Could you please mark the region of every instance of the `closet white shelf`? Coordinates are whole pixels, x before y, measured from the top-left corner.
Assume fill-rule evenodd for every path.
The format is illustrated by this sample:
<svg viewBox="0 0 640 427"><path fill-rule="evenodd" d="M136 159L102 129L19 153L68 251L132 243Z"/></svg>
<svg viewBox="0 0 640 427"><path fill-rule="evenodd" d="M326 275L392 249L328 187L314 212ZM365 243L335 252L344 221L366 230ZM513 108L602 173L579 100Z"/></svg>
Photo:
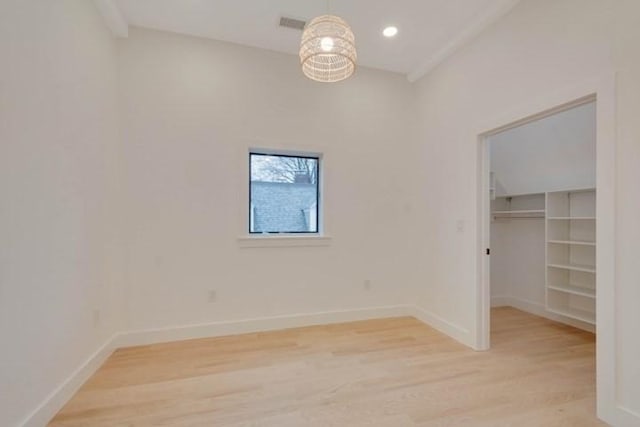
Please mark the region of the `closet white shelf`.
<svg viewBox="0 0 640 427"><path fill-rule="evenodd" d="M568 270L575 271L590 273L596 273L595 266L567 263L568 264L560 263L549 263L548 266L549 267Z"/></svg>
<svg viewBox="0 0 640 427"><path fill-rule="evenodd" d="M538 209L531 209L527 210L497 210L492 212L493 219L544 219L546 211Z"/></svg>
<svg viewBox="0 0 640 427"><path fill-rule="evenodd" d="M553 217L547 217L547 219L552 220L596 220L596 217L585 216L581 217L575 216L577 217L569 217L555 216Z"/></svg>
<svg viewBox="0 0 640 427"><path fill-rule="evenodd" d="M493 211L494 216L495 215L499 215L506 214L504 215L511 214L543 214L547 211L543 210L502 210L500 211Z"/></svg>
<svg viewBox="0 0 640 427"><path fill-rule="evenodd" d="M547 310L556 314L571 318L587 323L594 325L596 324L595 314L591 312L584 310L566 307L561 308L554 308L548 307Z"/></svg>
<svg viewBox="0 0 640 427"><path fill-rule="evenodd" d="M583 287L568 285L548 285L547 288L555 291L562 292L574 295L577 295L589 298L595 298L596 296L595 289L590 289Z"/></svg>
<svg viewBox="0 0 640 427"><path fill-rule="evenodd" d="M546 309L550 312L568 318L595 325L596 321L596 269L594 256L596 229L596 189L549 192L546 197L546 208L549 214L546 221L547 247Z"/></svg>
<svg viewBox="0 0 640 427"><path fill-rule="evenodd" d="M522 193L502 194L496 194L496 198L513 198L527 196L542 196L544 197L546 193L545 192L541 192L539 193Z"/></svg>
<svg viewBox="0 0 640 427"><path fill-rule="evenodd" d="M590 246L595 247L597 243L589 241L573 240L548 240L548 243L557 244L573 245L584 246Z"/></svg>

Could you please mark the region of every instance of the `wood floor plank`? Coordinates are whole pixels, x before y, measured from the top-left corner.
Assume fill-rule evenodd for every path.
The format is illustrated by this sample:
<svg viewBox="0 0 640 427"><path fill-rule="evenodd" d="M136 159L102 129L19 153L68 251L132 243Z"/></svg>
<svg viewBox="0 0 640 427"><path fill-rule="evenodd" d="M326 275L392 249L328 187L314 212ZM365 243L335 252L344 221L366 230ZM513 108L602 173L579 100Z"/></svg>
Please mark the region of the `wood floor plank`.
<svg viewBox="0 0 640 427"><path fill-rule="evenodd" d="M383 319L136 347L116 351L48 425L53 427L102 426L218 426L231 427L344 426L393 427L478 426L483 427L602 426L595 416L595 335L508 308L492 309L492 349L487 352L474 352L413 318Z"/></svg>

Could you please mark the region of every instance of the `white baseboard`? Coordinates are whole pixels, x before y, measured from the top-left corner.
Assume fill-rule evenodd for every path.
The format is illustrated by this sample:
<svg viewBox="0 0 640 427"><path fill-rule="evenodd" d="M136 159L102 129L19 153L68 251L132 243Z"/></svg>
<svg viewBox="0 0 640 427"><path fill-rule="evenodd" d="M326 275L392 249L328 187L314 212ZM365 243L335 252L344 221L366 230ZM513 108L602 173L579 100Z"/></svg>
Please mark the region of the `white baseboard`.
<svg viewBox="0 0 640 427"><path fill-rule="evenodd" d="M412 315L419 320L437 330L445 334L467 346L473 348L473 338L471 335L469 330L453 323L439 316L420 307L414 306L412 308Z"/></svg>
<svg viewBox="0 0 640 427"><path fill-rule="evenodd" d="M379 318L407 316L413 315L412 307L405 305L397 305L358 309L298 314L231 321L225 321L210 323L154 329L132 331L119 334L116 344L119 347L127 347L175 341L267 331L326 324L338 323Z"/></svg>
<svg viewBox="0 0 640 427"><path fill-rule="evenodd" d="M411 305L398 305L336 311L309 313L221 322L125 332L116 334L92 355L40 404L22 423L22 427L43 427L63 407L90 376L94 374L112 353L119 348L175 341L276 330L300 327L391 317L413 316L424 323L470 347L471 338L469 331L421 308Z"/></svg>
<svg viewBox="0 0 640 427"><path fill-rule="evenodd" d="M469 347L473 347L470 331L420 307L409 305L397 305L358 309L301 314L221 322L157 329L126 332L115 335L110 339L92 355L40 404L22 423L22 427L43 427L63 407L89 377L95 373L106 360L117 348L190 339L229 335L353 321L392 317L411 316ZM492 297L491 303L492 307L509 306L543 317L588 330L591 326L546 311L544 305L508 296ZM640 420L640 415L617 405L610 415L610 420L621 426L636 426Z"/></svg>
<svg viewBox="0 0 640 427"><path fill-rule="evenodd" d="M468 330L448 321L440 316L413 305L396 305L359 309L279 316L232 321L228 321L155 329L133 331L120 334L117 341L117 347L126 347L184 340L276 330L308 326L329 324L372 319L407 316L411 316L470 347L472 339Z"/></svg>
<svg viewBox="0 0 640 427"><path fill-rule="evenodd" d="M105 343L52 392L44 400L21 424L22 427L44 427L70 399L77 391L100 367L113 352L116 349L117 333Z"/></svg>
<svg viewBox="0 0 640 427"><path fill-rule="evenodd" d="M615 404L603 406L598 408L598 416L609 425L617 427L636 427L640 426L640 414L622 406Z"/></svg>
<svg viewBox="0 0 640 427"><path fill-rule="evenodd" d="M507 296L492 296L491 299L491 307L497 307L510 306L511 304L511 298Z"/></svg>
<svg viewBox="0 0 640 427"><path fill-rule="evenodd" d="M591 332L595 332L595 326L590 324L566 317L547 311L545 306L546 305L514 297L502 296L491 297L491 306L493 307L510 306L526 312L558 322L562 323L584 330Z"/></svg>
<svg viewBox="0 0 640 427"><path fill-rule="evenodd" d="M640 414L622 406L618 405L616 409L619 413L616 421L620 421L614 424L621 427L635 427L640 426Z"/></svg>
<svg viewBox="0 0 640 427"><path fill-rule="evenodd" d="M22 423L21 427L43 427L55 416L77 391L100 367L113 352L119 348L157 343L218 336L283 329L298 327L391 317L412 316L414 310L409 305L397 305L359 309L291 315L194 325L182 326L170 328L125 332L116 334L94 353L42 402Z"/></svg>

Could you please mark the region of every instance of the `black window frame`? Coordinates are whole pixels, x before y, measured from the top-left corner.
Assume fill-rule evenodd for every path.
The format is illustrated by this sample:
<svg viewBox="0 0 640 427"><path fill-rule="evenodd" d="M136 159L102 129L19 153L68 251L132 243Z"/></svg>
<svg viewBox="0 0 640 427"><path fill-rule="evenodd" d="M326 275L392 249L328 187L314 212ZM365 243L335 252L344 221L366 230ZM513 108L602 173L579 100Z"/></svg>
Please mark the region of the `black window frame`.
<svg viewBox="0 0 640 427"><path fill-rule="evenodd" d="M318 154L284 154L276 152L262 151L257 150L255 151L251 150L248 157L249 163L248 183L249 187L248 210L247 227L250 235L271 235L292 234L319 235L321 228L320 203L321 203L320 189L321 171L321 156ZM251 227L252 207L252 156L258 156L281 157L307 159L316 161L316 210L316 231L252 231Z"/></svg>

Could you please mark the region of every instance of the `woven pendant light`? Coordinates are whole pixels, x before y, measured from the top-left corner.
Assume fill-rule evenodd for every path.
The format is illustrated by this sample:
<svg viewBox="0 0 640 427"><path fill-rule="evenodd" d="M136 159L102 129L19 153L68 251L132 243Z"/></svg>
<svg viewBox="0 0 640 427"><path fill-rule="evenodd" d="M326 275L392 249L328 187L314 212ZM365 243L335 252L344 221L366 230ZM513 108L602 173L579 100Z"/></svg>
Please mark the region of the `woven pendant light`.
<svg viewBox="0 0 640 427"><path fill-rule="evenodd" d="M311 20L304 30L299 54L303 73L310 79L321 82L337 82L348 78L355 72L357 56L354 34L346 21L335 15L322 15Z"/></svg>

